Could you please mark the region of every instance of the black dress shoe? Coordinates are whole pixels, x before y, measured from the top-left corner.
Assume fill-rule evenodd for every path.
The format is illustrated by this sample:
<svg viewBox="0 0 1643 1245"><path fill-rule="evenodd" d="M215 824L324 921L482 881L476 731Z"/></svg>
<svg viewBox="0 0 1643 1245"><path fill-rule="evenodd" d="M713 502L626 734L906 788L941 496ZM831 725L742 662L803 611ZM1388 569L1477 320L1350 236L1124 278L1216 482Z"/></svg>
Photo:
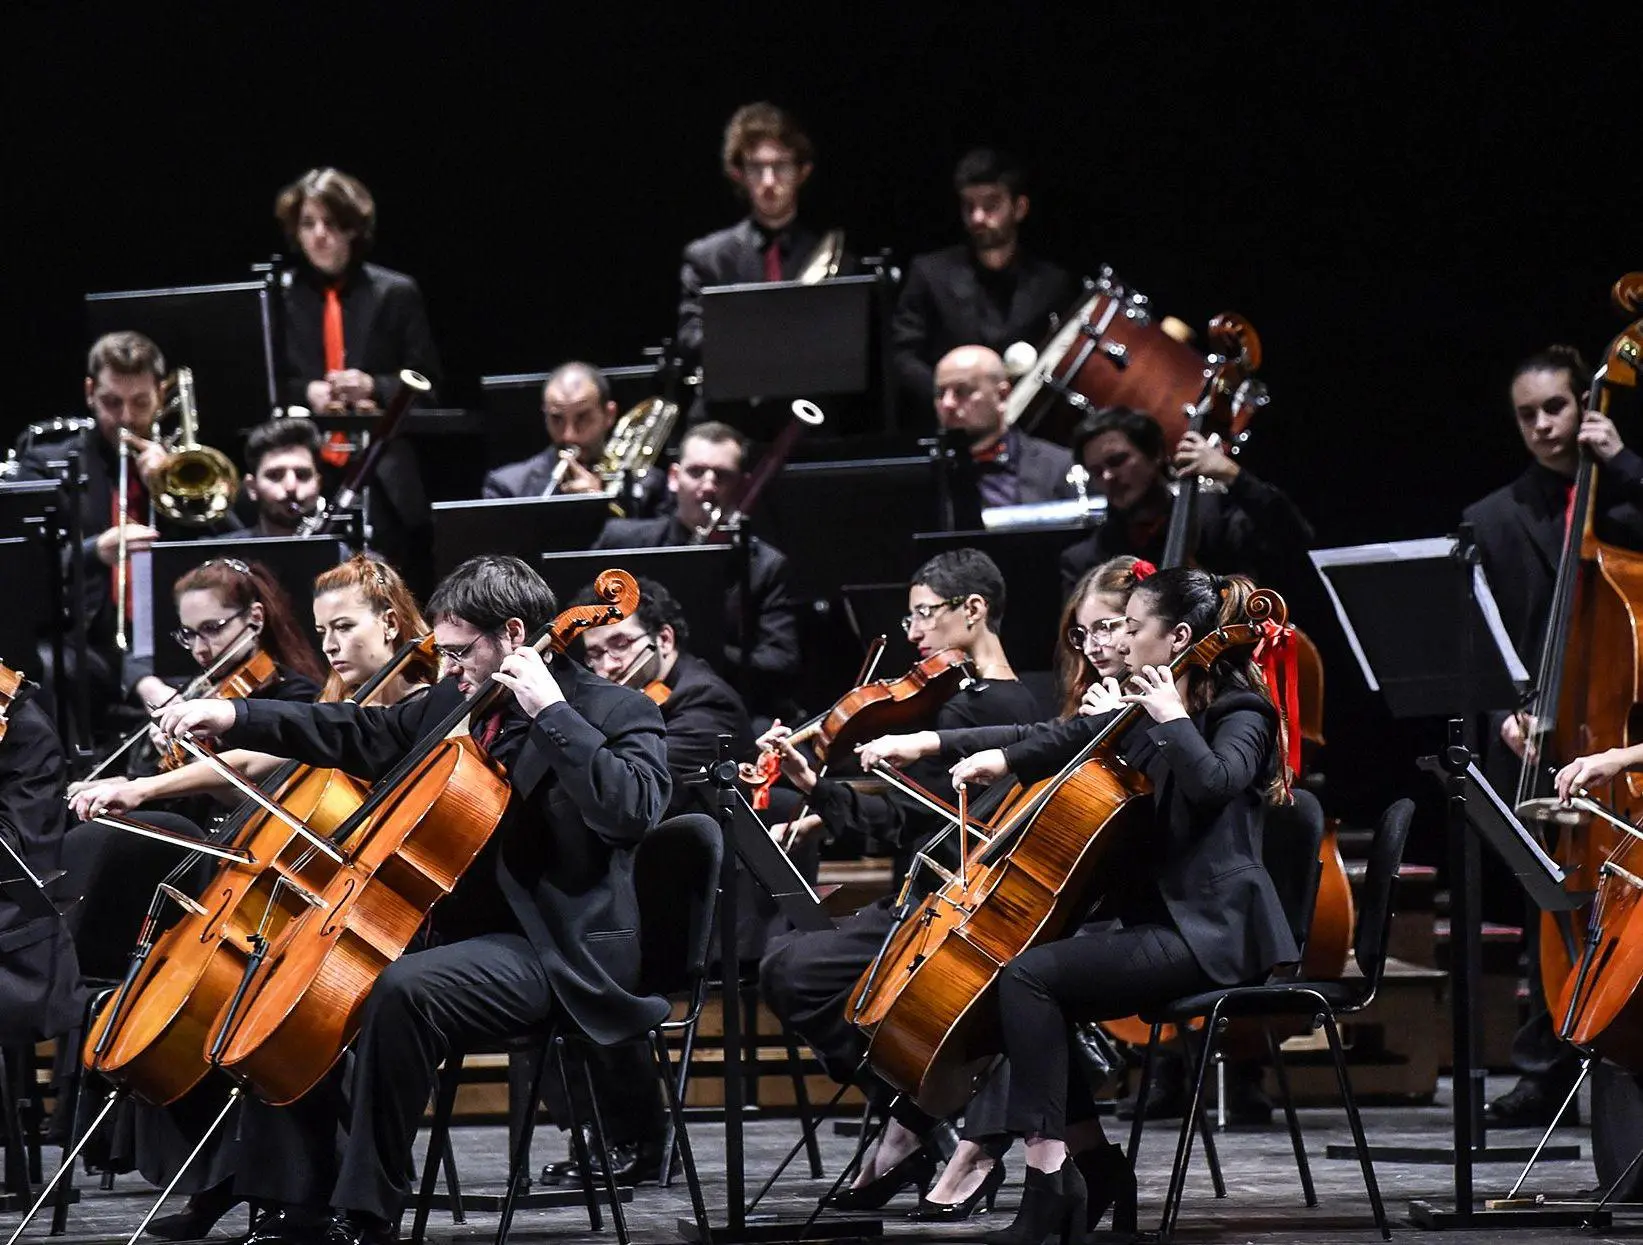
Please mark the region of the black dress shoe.
<svg viewBox="0 0 1643 1245"><path fill-rule="evenodd" d="M909 1185L916 1186L922 1201L936 1175L936 1160L930 1152L921 1148L909 1154L883 1174L859 1187L842 1189L822 1201L824 1209L844 1211L872 1210L881 1208Z"/></svg>
<svg viewBox="0 0 1643 1245"><path fill-rule="evenodd" d="M369 1215L358 1212L335 1212L330 1220L324 1225L319 1240L319 1245L398 1245L399 1238L395 1226Z"/></svg>
<svg viewBox="0 0 1643 1245"><path fill-rule="evenodd" d="M248 1232L232 1240L228 1245L323 1245L327 1224L325 1220L303 1215L289 1209L282 1208L269 1211L255 1217Z"/></svg>
<svg viewBox="0 0 1643 1245"><path fill-rule="evenodd" d="M995 1159L994 1163L975 1190L961 1202L955 1203L936 1202L922 1196L916 1208L907 1216L912 1220L924 1222L961 1222L971 1217L978 1205L984 1204L985 1211L989 1212L993 1209L998 1191L1007 1177L1002 1159Z"/></svg>
<svg viewBox="0 0 1643 1245"><path fill-rule="evenodd" d="M224 1183L191 1196L183 1210L174 1214L156 1218L147 1225L146 1233L164 1240L181 1241L202 1239L208 1235L212 1227L232 1209L244 1200L234 1195L228 1182Z"/></svg>
<svg viewBox="0 0 1643 1245"><path fill-rule="evenodd" d="M664 1148L659 1139L617 1144L611 1147L610 1156L613 1176L619 1187L659 1182ZM580 1169L573 1157L547 1165L542 1172L542 1182L549 1185L574 1186L581 1183ZM596 1183L604 1181L604 1169L597 1151L590 1144L589 1149L592 1165L592 1178Z"/></svg>
<svg viewBox="0 0 1643 1245"><path fill-rule="evenodd" d="M1487 1123L1500 1127L1543 1127L1551 1123L1568 1092L1566 1084L1560 1091L1557 1086L1546 1086L1530 1077L1523 1077L1511 1091L1485 1105L1484 1116ZM1574 1124L1579 1122L1578 1104L1571 1104L1569 1111L1565 1113L1565 1123Z"/></svg>

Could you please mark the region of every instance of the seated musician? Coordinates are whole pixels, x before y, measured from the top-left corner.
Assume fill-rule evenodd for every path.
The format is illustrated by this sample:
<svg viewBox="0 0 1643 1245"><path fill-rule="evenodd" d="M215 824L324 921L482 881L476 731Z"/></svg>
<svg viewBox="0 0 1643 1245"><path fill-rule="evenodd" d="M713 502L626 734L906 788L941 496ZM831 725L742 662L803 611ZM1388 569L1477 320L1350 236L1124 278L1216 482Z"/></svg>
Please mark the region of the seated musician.
<svg viewBox="0 0 1643 1245"><path fill-rule="evenodd" d="M1078 283L1062 268L1024 252L1019 232L1031 206L1021 166L1004 153L983 147L964 154L954 172L954 187L967 242L913 258L896 307L891 332L893 359L903 400L919 410L933 389L933 368L946 353L964 344L981 344L1001 355L1014 343L1023 341L1034 346L1050 334L1056 318L1070 310L1078 294Z"/></svg>
<svg viewBox="0 0 1643 1245"><path fill-rule="evenodd" d="M409 275L366 261L377 235L374 197L359 179L334 168L314 168L278 192L273 213L300 261L284 277L284 358L278 361L282 396L287 405L304 405L315 414L386 407L397 389L399 371L410 368L439 388L442 370L418 284ZM431 526L431 514L412 440L400 435L383 450L366 514L374 545L402 567L414 565L418 534ZM343 468L352 452L349 435L335 431L327 439L323 457L332 467Z"/></svg>
<svg viewBox="0 0 1643 1245"><path fill-rule="evenodd" d="M504 708L474 724L475 742L508 771L510 793L490 845L431 916L436 945L403 954L380 975L369 996L342 1100L325 1084L288 1109L247 1105L236 1190L280 1205L254 1238L261 1241L387 1242L408 1199L413 1142L444 1054L459 1046L534 1030L553 1018L565 1018L604 1044L633 1038L662 1018L634 994L639 952L630 853L662 816L671 794L660 711L652 702L557 657L549 664L526 642L553 621L557 602L539 575L517 558L482 556L463 563L441 583L427 604L449 676L429 694L385 710L355 706L194 701L167 711L162 724L167 733L190 732L379 780L492 676L511 694ZM336 1172L330 1171L340 1111L346 1131ZM308 1139L298 1151L281 1144L295 1129ZM336 1210L327 1234L325 1205ZM281 1115L284 1127L260 1122Z"/></svg>
<svg viewBox="0 0 1643 1245"><path fill-rule="evenodd" d="M634 613L619 623L587 630L581 636L582 656L593 673L643 692L659 705L666 732L667 765L674 782L669 812L712 812L713 788L704 784L686 785L718 757L718 736L733 735L733 756L747 755L754 739L748 715L734 689L688 649L689 630L681 605L661 584L640 577L640 603ZM646 1047L640 1042L602 1048L590 1063L617 1184L632 1185L658 1180L663 1156L666 1116ZM546 1165L542 1179L549 1184L580 1184L574 1157ZM547 1079L544 1096L555 1119L569 1119L557 1081ZM588 1148L595 1164L600 1161L596 1148ZM575 603L593 603L591 593ZM741 911L753 911L745 901Z"/></svg>
<svg viewBox="0 0 1643 1245"><path fill-rule="evenodd" d="M205 528L171 522L162 513L152 516L148 479L166 463L166 450L156 439L155 422L164 404L161 390L167 366L157 345L136 332L114 332L99 338L89 351L83 392L95 423L65 439L36 440L22 451L18 461L18 479L53 479L59 473L50 465L77 451L85 480L80 502L85 595L81 605L88 636L87 659L94 718L122 692L128 692L144 669L124 671L115 638L115 569L119 555L119 528L125 526L127 555L150 547L155 540L184 540L223 534L240 526L231 516ZM119 446L123 432L134 438L126 499L116 499L119 476ZM50 704L49 691L41 703Z"/></svg>
<svg viewBox="0 0 1643 1245"><path fill-rule="evenodd" d="M977 676L937 710L935 724L945 728L1036 721L1041 712L1033 695L1015 676L998 636L1005 605L1005 578L990 558L971 548L939 554L917 570L910 583L904 629L922 659L953 648L967 656ZM866 1040L845 1014L847 999L892 924L893 896L887 896L826 931L793 933L776 942L760 964L760 987L771 1010L814 1049L831 1077L842 1083L858 1078ZM898 880L933 833L943 826L942 819L902 795L868 795L830 777L819 777L808 760L787 741L790 730L778 723L759 741L780 753L784 775L806 795L827 832L870 851L895 853ZM934 1155L920 1148L920 1136L934 1137L936 1122L909 1111L861 1172L854 1187L835 1197L835 1207L861 1209L883 1205L909 1182L927 1187L934 1170ZM909 766L910 777L944 800L956 799L940 766ZM938 851L947 863L957 863L949 843Z"/></svg>
<svg viewBox="0 0 1643 1245"><path fill-rule="evenodd" d="M537 497L562 493L596 493L605 491L605 482L593 469L604 453L605 444L619 413L612 398L609 384L599 369L588 363L572 361L555 368L543 386L542 405L549 442L548 447L533 457L491 470L483 480L483 498Z"/></svg>
<svg viewBox="0 0 1643 1245"><path fill-rule="evenodd" d="M1005 404L1011 387L1001 357L986 346L967 345L950 350L937 363L934 375L935 413L941 430L956 433L967 441L968 458L949 477L955 491L954 514L973 514L978 522L980 508L1035 503L1076 496L1076 491L1066 478L1074 460L1066 448L1005 425ZM958 520L960 527L972 520Z"/></svg>
<svg viewBox="0 0 1643 1245"><path fill-rule="evenodd" d="M690 427L681 442L678 461L669 468L666 484L675 501L675 514L646 519L612 519L595 542L594 549L631 549L687 546L701 541L724 542L728 534L711 530L718 515L733 512L744 493L747 440L727 424L711 422ZM756 716L770 717L780 712L800 665L797 604L788 586L787 556L755 536L750 541L750 584L756 628L749 653L744 636L740 584L733 583L726 592L726 660L732 686L743 687L741 668L745 659L748 666L748 709Z"/></svg>
<svg viewBox="0 0 1643 1245"><path fill-rule="evenodd" d="M1643 457L1624 443L1613 421L1597 411L1583 410L1591 383L1592 369L1573 347L1553 345L1521 361L1511 377L1510 398L1518 429L1531 460L1517 478L1466 508L1461 521L1470 524L1478 553L1508 636L1532 675L1541 663L1576 472L1584 450L1597 463L1594 526L1599 539L1631 549L1643 549ZM1512 1042L1512 1062L1520 1077L1513 1089L1485 1105L1486 1119L1500 1126L1539 1126L1550 1122L1579 1072L1579 1053L1558 1039L1539 984L1538 912L1531 907L1524 922L1529 944L1529 1015ZM1500 791L1515 788L1529 722L1523 714L1498 714L1492 720L1493 735L1482 748L1485 771Z"/></svg>
<svg viewBox="0 0 1643 1245"><path fill-rule="evenodd" d="M1145 711L1117 742L1117 753L1152 781L1156 837L1132 855L1142 874L1106 891L1073 935L1023 952L1002 971L994 999L1008 1067L972 1106L966 1129L1026 1139L1027 1176L1020 1211L1001 1241L1077 1240L1112 1208L1114 1229L1134 1231L1136 1178L1122 1147L1109 1143L1068 1049L1072 1023L1125 1017L1214 986L1254 981L1300 956L1259 848L1265 806L1286 796L1278 714L1248 651L1226 653L1207 670L1192 668L1173 678L1168 664L1219 624L1240 621L1252 584L1182 567L1148 576L1130 595L1119 649L1133 674L1122 686L1110 678L1097 685L1091 707L1101 711L996 747L997 730L960 731L942 740L948 752L970 752L952 771L953 780L985 785L1012 774L1025 784L1054 774L1125 704Z"/></svg>
<svg viewBox="0 0 1643 1245"><path fill-rule="evenodd" d="M253 429L247 439L245 454L247 472L243 485L244 494L256 507L257 521L248 534L265 537L295 537L302 521L312 515L321 503L322 481L320 467L321 434L309 420L289 417L269 420Z"/></svg>
<svg viewBox="0 0 1643 1245"><path fill-rule="evenodd" d="M1312 528L1285 493L1256 476L1225 453L1214 440L1188 432L1171 458L1166 453L1162 429L1150 416L1121 406L1093 412L1078 425L1072 440L1073 455L1089 472L1091 490L1105 494L1108 508L1104 522L1087 537L1063 551L1060 562L1063 585L1070 587L1087 568L1124 552L1161 564L1174 500L1170 490L1171 468L1183 480L1198 475L1224 486L1225 492L1204 491L1199 500L1195 562L1222 574L1250 574L1265 582L1279 577L1312 542Z"/></svg>

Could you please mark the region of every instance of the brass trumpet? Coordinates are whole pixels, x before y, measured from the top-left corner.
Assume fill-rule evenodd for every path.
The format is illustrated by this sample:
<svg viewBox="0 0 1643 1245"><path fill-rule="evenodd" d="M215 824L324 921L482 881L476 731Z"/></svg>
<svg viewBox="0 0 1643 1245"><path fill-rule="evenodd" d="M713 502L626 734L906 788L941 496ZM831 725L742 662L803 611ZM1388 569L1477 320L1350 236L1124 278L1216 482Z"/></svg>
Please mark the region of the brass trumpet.
<svg viewBox="0 0 1643 1245"><path fill-rule="evenodd" d="M149 476L148 487L158 509L174 522L191 526L205 526L224 518L237 496L241 477L231 460L221 451L198 443L193 377L190 367L179 368L176 378L179 426L174 442L166 446L169 452L164 464Z"/></svg>

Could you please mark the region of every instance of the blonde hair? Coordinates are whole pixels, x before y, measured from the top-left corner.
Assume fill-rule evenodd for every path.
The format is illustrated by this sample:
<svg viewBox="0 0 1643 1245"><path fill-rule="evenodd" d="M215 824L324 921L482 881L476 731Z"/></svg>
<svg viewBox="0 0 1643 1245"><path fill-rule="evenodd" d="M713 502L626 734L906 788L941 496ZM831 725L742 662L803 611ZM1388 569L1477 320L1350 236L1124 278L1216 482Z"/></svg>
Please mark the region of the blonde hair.
<svg viewBox="0 0 1643 1245"><path fill-rule="evenodd" d="M357 589L362 593L370 609L379 616L392 611L399 617L401 642L427 634L430 629L415 599L396 570L391 566L360 553L347 561L322 573L315 580L313 594L316 599L327 592ZM419 654L411 659L403 673L406 680L414 684L433 683L439 679L438 658ZM324 703L344 700L350 691L334 669L329 672L319 700Z"/></svg>
<svg viewBox="0 0 1643 1245"><path fill-rule="evenodd" d="M1144 577L1135 570L1142 560L1131 555L1120 555L1091 568L1080 577L1063 607L1059 621L1058 640L1054 659L1058 686L1062 691L1061 715L1068 718L1076 712L1084 694L1096 679L1095 669L1082 650L1074 649L1067 639L1067 633L1076 621L1077 612L1087 598L1097 593L1127 596Z"/></svg>

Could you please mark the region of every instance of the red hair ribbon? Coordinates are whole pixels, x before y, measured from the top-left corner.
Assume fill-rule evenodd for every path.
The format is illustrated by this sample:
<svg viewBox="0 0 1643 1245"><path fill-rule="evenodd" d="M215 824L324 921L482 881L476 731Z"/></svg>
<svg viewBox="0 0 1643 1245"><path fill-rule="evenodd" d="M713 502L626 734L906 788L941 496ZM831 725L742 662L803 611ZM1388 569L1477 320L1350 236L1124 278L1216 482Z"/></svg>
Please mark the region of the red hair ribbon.
<svg viewBox="0 0 1643 1245"><path fill-rule="evenodd" d="M1158 568L1152 562L1142 559L1137 559L1131 569L1137 584L1155 574Z"/></svg>
<svg viewBox="0 0 1643 1245"><path fill-rule="evenodd" d="M1292 777L1300 773L1302 764L1298 677L1295 633L1292 627L1282 626L1269 619L1260 625L1261 637L1256 646L1253 657L1263 676L1280 715L1280 746L1283 750L1286 773L1283 786L1287 792Z"/></svg>

